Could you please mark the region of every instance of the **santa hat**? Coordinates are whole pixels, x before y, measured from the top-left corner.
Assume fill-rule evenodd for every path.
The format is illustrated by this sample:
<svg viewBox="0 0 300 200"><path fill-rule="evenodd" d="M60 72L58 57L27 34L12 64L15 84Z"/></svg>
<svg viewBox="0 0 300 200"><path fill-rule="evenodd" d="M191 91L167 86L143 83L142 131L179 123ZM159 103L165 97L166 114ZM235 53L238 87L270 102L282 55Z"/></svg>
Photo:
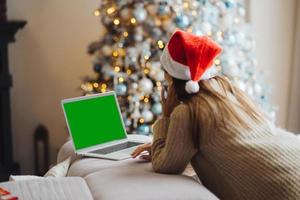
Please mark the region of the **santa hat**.
<svg viewBox="0 0 300 200"><path fill-rule="evenodd" d="M211 68L214 59L221 53L222 49L219 45L207 36L200 36L194 35L190 33L179 30L174 32L165 48L164 49L160 60L165 70L172 76L179 79L183 80L187 80L185 88L188 93L197 93L199 89L198 81L211 78L213 76L212 71L215 70Z"/></svg>

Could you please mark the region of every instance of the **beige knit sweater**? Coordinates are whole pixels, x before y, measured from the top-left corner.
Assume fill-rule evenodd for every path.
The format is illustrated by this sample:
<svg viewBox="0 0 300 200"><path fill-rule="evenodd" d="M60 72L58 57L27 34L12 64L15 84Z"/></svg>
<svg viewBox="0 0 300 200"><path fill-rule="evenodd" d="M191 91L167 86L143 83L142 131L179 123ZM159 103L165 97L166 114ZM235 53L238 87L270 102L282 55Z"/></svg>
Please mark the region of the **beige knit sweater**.
<svg viewBox="0 0 300 200"><path fill-rule="evenodd" d="M153 168L156 172L173 174L182 172L190 161L203 184L214 193L222 200L300 200L300 141L294 134L274 127L267 123L258 125L245 113L241 111L240 113L249 123L251 129L247 131L236 127L228 121L228 123L231 127L231 131L216 128L212 131L206 131L205 121L201 125L201 140L199 148L194 148L192 139L188 105L181 104L175 108L170 117L164 117L156 121L152 127L154 134L152 148L152 162Z"/></svg>

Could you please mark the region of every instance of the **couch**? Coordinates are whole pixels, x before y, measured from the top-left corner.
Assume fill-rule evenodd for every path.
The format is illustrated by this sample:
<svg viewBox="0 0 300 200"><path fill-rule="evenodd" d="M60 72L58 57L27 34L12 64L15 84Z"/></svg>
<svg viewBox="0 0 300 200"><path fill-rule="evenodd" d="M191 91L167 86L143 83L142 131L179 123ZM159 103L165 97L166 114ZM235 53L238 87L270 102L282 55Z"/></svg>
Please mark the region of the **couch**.
<svg viewBox="0 0 300 200"><path fill-rule="evenodd" d="M115 161L93 158L79 157L75 155L71 141L69 141L63 145L58 154L58 163L63 161L70 157L72 162L67 173L67 177L59 178L47 178L35 180L28 180L27 185L33 185L39 186L44 188L50 185L49 189L55 191L55 184L48 182L55 181L60 187L59 191L64 197L60 199L85 199L105 200L194 200L218 200L218 198L201 184L197 178L188 172L180 175L176 175L160 174L153 172L150 162L146 162L138 159L129 159L121 161ZM21 186L15 185L20 184L26 185L26 181L18 181L14 183L10 182L4 183L0 183L0 187L5 187L11 190L14 194L19 195L20 199L41 199L39 198L24 198L24 193ZM27 190L27 194L32 193L31 196L40 191L38 188L30 189L23 186L23 189ZM80 194L85 196L85 198L81 196L77 197L73 194L77 192L81 190ZM149 141L150 138L143 136L130 136L133 137L144 137L145 141ZM62 190L67 190L66 194L62 194ZM55 198L46 198L43 199L57 199ZM65 180L65 184L61 183ZM40 183L34 183L35 181ZM67 195L73 195L69 197Z"/></svg>

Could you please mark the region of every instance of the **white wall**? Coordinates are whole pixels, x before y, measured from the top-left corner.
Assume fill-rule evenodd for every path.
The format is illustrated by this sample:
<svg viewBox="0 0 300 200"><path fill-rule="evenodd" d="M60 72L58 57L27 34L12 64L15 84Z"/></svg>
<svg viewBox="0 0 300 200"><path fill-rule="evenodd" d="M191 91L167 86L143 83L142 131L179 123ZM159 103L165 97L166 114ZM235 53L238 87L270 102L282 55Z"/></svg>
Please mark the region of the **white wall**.
<svg viewBox="0 0 300 200"><path fill-rule="evenodd" d="M12 106L12 116L14 151L15 160L21 163L23 173L31 173L33 168L32 140L35 127L40 123L45 124L50 132L51 154L54 161L56 151L67 137L63 115L59 104L62 98L80 95L80 90L76 90L81 83L80 77L93 73L89 58L86 54L86 47L92 41L98 38L103 31L96 18L92 15L92 11L98 6L99 0L80 1L66 0L62 1L58 0L45 1L33 0L22 1L18 0L8 0L8 19L24 19L28 21L26 27L17 34L16 43L10 46L10 65L13 78L13 87L11 92ZM285 126L289 99L288 94L292 62L294 10L296 0L250 0L251 10L250 19L253 25L254 36L257 41L257 55L260 66L270 74L269 82L273 87L272 101L279 106L278 121L281 126Z"/></svg>
<svg viewBox="0 0 300 200"><path fill-rule="evenodd" d="M290 92L291 96L290 96L289 113L287 120L287 125L288 129L295 132L300 133L300 87L300 77L299 79L300 73L300 1L297 1L297 6L296 27L294 47L293 66L291 73L291 85Z"/></svg>
<svg viewBox="0 0 300 200"><path fill-rule="evenodd" d="M15 160L21 163L23 173L31 173L33 166L33 133L36 126L40 123L44 123L49 130L50 134L51 151L52 159L54 161L56 151L66 139L67 135L63 114L60 105L60 100L63 98L81 95L80 90L77 90L81 83L80 78L84 75L93 74L90 61L90 57L86 55L86 48L89 43L99 37L101 32L101 28L97 19L92 12L99 4L99 0L80 1L66 0L62 1L58 0L45 1L33 0L20 1L18 0L8 0L8 19L26 19L28 23L25 28L18 33L16 39L16 43L10 46L10 67L13 78L13 87L11 93L11 99L14 153Z"/></svg>
<svg viewBox="0 0 300 200"><path fill-rule="evenodd" d="M272 89L271 99L274 104L278 106L277 121L278 125L282 127L286 127L286 122L288 114L288 108L289 102L291 74L294 42L296 3L297 0L250 0L250 21L255 39L257 44L256 53L260 68L266 72L266 83L271 85Z"/></svg>

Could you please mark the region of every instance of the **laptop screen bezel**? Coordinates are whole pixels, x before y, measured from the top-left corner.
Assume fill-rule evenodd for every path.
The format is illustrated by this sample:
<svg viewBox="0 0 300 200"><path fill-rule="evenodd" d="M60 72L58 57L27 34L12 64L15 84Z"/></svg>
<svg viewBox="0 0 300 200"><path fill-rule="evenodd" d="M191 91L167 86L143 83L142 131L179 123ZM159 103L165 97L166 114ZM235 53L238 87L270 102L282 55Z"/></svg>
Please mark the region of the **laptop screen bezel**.
<svg viewBox="0 0 300 200"><path fill-rule="evenodd" d="M73 145L74 148L76 152L86 152L95 149L108 146L119 142L123 142L127 140L128 140L128 138L124 122L122 117L120 108L119 103L117 99L116 93L113 91L108 91L108 92L93 94L90 95L77 97L69 98L61 100L61 104L63 111L69 134L71 138ZM76 149L76 146L75 146L73 137L69 124L64 106L65 103L74 102L89 99L107 96L110 96L108 95L113 95L118 109L119 115L122 125L123 130L125 133L125 135L124 139L118 139L103 143L102 144L92 145L90 147L86 147L78 149Z"/></svg>

